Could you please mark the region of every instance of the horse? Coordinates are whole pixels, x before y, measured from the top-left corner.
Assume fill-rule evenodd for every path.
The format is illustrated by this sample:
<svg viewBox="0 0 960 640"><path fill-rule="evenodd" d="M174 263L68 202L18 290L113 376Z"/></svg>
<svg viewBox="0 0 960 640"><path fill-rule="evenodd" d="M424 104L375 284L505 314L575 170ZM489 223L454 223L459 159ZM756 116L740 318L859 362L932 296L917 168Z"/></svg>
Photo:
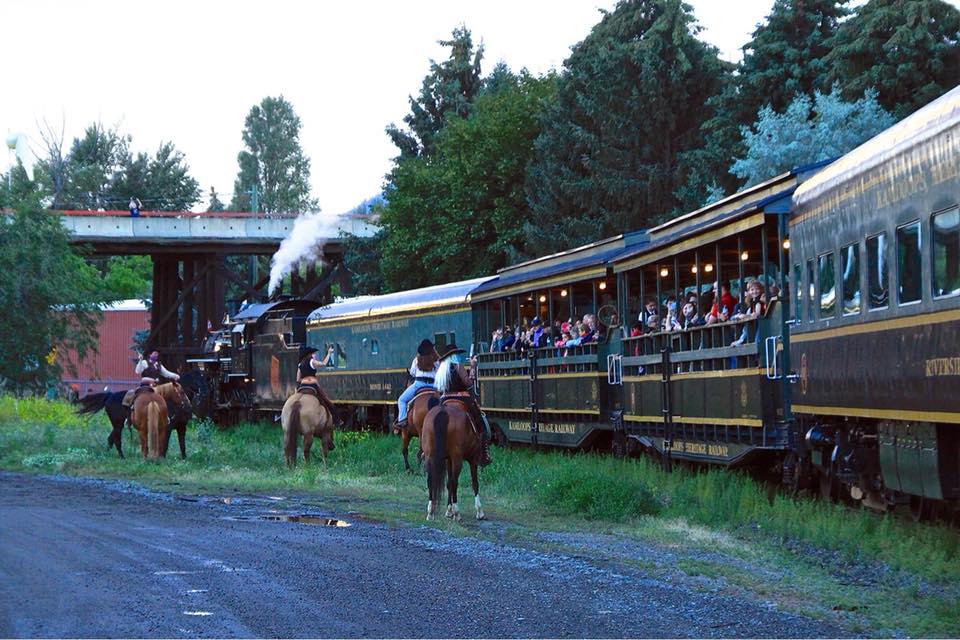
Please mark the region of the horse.
<svg viewBox="0 0 960 640"><path fill-rule="evenodd" d="M475 498L476 520L485 519L479 495L478 467L482 454L482 443L473 426L466 405L455 399L450 399L437 407L438 400L432 399L432 407L424 419L421 435L421 446L426 460L428 493L427 520L434 520L437 505L442 497L444 480L447 475L448 504L445 516L459 522L460 515L457 503L457 490L462 464L465 460L470 466L472 485Z"/></svg>
<svg viewBox="0 0 960 640"><path fill-rule="evenodd" d="M328 410L313 393L297 391L286 400L281 413L281 420L284 437L284 449L286 465L293 467L296 463L298 438L302 434L304 441L304 461L309 464L310 452L314 436L320 437L322 456L325 465L327 453L335 448L333 440L333 418Z"/></svg>
<svg viewBox="0 0 960 640"><path fill-rule="evenodd" d="M154 390L166 401L168 417L168 424L161 448L161 456L166 458L171 430L177 431L181 455L181 459L186 459L185 438L187 424L192 416L192 405L188 396L180 384L176 383L167 383L156 386Z"/></svg>
<svg viewBox="0 0 960 640"><path fill-rule="evenodd" d="M78 400L80 406L76 411L78 415L95 413L103 409L107 415L112 425L112 431L108 437L107 442L108 449L115 446L121 459L125 457L122 448L122 429L128 417L128 410L121 404L126 391L121 391L113 393L106 391L88 395Z"/></svg>
<svg viewBox="0 0 960 640"><path fill-rule="evenodd" d="M157 458L161 456L162 441L169 437L168 413L166 401L160 393L150 390L138 394L134 400L132 414L132 421L139 434L142 457L147 458Z"/></svg>
<svg viewBox="0 0 960 640"><path fill-rule="evenodd" d="M432 388L425 387L413 397L408 415L406 426L401 432L402 442L402 453L406 471L411 473L412 469L409 464L408 455L409 443L413 437L420 438L424 419L429 411L429 402L431 398L439 398L439 392ZM418 451L418 462L422 456L422 451Z"/></svg>

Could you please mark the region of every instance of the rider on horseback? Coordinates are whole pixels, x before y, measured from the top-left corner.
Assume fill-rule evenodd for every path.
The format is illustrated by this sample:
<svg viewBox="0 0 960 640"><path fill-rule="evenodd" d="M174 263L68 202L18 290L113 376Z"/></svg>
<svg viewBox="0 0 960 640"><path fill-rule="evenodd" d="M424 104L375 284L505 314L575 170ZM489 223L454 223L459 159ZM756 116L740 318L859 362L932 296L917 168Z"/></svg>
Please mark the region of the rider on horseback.
<svg viewBox="0 0 960 640"><path fill-rule="evenodd" d="M443 394L441 402L449 398L455 398L463 403L467 408L478 436L481 440L482 452L481 466L486 466L492 461L489 448L490 435L488 431L489 427L472 392L476 374L476 361L472 358L469 372L461 361L460 355L466 352L451 342L440 356L440 362L436 375L436 388Z"/></svg>
<svg viewBox="0 0 960 640"><path fill-rule="evenodd" d="M141 386L137 389L129 390L124 396L122 403L125 408L129 411L133 404L135 396L139 393L148 389L150 390L160 382L161 378L165 378L176 382L180 379L179 375L168 370L159 362L159 351L153 350L146 360L142 354L138 354L138 362L135 368L135 374L141 377Z"/></svg>
<svg viewBox="0 0 960 640"><path fill-rule="evenodd" d="M399 418L393 427L398 432L405 429L409 403L416 395L419 390L426 387L433 387L438 366L439 357L433 343L427 339L423 339L417 350L417 354L409 369L409 376L413 379L413 383L406 388L398 399Z"/></svg>
<svg viewBox="0 0 960 640"><path fill-rule="evenodd" d="M335 346L329 345L326 356L321 360L314 358L319 349L310 347L306 349L297 369L297 391L313 392L319 400L328 410L336 425L340 426L342 422L331 400L321 388L317 376L317 370L330 365L335 353Z"/></svg>

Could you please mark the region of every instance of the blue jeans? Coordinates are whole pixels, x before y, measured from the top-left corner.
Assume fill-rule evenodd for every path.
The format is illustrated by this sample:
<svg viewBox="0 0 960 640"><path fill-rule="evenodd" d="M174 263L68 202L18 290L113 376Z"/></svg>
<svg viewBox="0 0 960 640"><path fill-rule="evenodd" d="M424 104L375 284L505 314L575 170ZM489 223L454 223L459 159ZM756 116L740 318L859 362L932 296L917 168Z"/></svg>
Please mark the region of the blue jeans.
<svg viewBox="0 0 960 640"><path fill-rule="evenodd" d="M398 422L402 422L406 419L408 403L412 400L418 390L427 387L433 387L433 385L429 383L421 381L415 381L401 394L398 400L398 405L399 411L398 418Z"/></svg>

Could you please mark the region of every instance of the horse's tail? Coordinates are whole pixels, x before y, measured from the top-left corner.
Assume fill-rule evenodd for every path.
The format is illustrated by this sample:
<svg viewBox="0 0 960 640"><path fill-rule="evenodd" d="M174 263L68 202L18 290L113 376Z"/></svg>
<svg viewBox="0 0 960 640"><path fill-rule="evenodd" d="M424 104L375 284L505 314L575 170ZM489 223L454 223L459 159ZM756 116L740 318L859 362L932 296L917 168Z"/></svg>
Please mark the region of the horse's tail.
<svg viewBox="0 0 960 640"><path fill-rule="evenodd" d="M428 480L430 493L436 500L435 508L439 508L444 493L446 470L446 439L449 420L449 416L446 410L442 409L435 415L433 423L434 440L431 459L428 466Z"/></svg>
<svg viewBox="0 0 960 640"><path fill-rule="evenodd" d="M289 464L295 464L297 455L298 437L301 427L301 403L298 398L291 406L288 423L284 432L284 448L285 456Z"/></svg>
<svg viewBox="0 0 960 640"><path fill-rule="evenodd" d="M112 394L109 392L101 392L94 394L88 395L78 400L79 407L75 410L78 415L95 413L105 408Z"/></svg>
<svg viewBox="0 0 960 640"><path fill-rule="evenodd" d="M156 458L160 456L159 430L160 424L160 408L157 402L151 401L147 407L147 423L148 445L148 456L152 458Z"/></svg>

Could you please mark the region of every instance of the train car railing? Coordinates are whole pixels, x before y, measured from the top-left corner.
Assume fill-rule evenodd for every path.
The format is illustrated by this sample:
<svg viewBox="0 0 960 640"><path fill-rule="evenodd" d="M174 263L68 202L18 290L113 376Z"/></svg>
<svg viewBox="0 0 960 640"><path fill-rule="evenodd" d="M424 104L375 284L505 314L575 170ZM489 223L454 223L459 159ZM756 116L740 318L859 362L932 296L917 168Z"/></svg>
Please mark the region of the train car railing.
<svg viewBox="0 0 960 640"><path fill-rule="evenodd" d="M531 361L535 362L537 375L599 371L598 343L589 343L568 347L547 346L529 350L515 350L477 354L478 378L510 376L530 376ZM535 352L535 358L530 359L529 351Z"/></svg>
<svg viewBox="0 0 960 640"><path fill-rule="evenodd" d="M662 373L662 352L669 347L671 353L672 373L683 373L732 369L757 368L760 363L757 340L758 320L752 319L705 325L677 331L652 333L623 340L623 375L630 376Z"/></svg>

